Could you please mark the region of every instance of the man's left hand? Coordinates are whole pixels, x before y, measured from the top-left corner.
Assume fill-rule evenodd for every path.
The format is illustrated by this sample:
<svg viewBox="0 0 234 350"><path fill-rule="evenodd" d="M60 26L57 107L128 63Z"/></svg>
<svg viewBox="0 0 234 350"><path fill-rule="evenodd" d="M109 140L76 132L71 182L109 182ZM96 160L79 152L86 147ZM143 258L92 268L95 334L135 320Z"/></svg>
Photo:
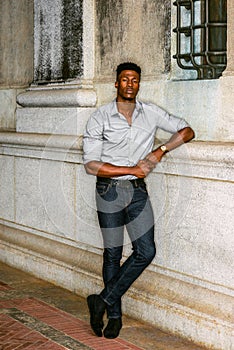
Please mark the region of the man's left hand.
<svg viewBox="0 0 234 350"><path fill-rule="evenodd" d="M145 158L145 160L146 160L154 164L154 167L160 162L164 153L162 152L160 148L154 151L149 153Z"/></svg>

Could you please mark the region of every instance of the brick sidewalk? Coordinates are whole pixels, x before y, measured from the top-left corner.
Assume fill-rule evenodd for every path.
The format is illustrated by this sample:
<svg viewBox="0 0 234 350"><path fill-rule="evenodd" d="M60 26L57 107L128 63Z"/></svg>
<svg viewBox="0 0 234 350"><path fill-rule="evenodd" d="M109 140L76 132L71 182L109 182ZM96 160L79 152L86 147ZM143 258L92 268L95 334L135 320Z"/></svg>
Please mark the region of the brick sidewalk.
<svg viewBox="0 0 234 350"><path fill-rule="evenodd" d="M74 350L78 349L89 350L172 350L176 349L181 350L200 350L201 348L169 334L163 332L149 325L124 317L124 326L119 337L112 340L101 337L101 338L94 336L89 325L89 316L86 301L78 296L65 290L35 278L22 272L0 263L0 350L42 350L58 350L67 349Z"/></svg>

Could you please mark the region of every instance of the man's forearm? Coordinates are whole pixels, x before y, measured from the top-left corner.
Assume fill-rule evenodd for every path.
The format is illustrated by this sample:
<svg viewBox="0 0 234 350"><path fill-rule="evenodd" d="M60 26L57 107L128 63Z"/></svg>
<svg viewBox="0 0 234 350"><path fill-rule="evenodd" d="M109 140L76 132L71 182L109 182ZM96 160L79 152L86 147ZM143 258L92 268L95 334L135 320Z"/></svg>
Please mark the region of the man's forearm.
<svg viewBox="0 0 234 350"><path fill-rule="evenodd" d="M160 161L164 154L162 150L159 148L154 151L148 154L144 160L140 160L137 165L132 167L124 166L117 166L109 163L105 163L98 161L91 161L85 164L85 169L87 173L91 175L110 178L113 177L118 177L126 175L131 175L135 176L139 178L143 178L147 176L151 172L155 166ZM186 127L173 135L165 145L169 151L176 148L182 144L187 142L191 140L194 136L194 132L190 127Z"/></svg>
<svg viewBox="0 0 234 350"><path fill-rule="evenodd" d="M105 163L98 161L90 161L89 163L85 164L85 169L88 174L103 177L110 177L128 175L132 175L133 169L132 171L132 167L120 166L116 166L109 163Z"/></svg>
<svg viewBox="0 0 234 350"><path fill-rule="evenodd" d="M193 130L189 127L187 127L183 129L172 135L172 137L165 144L167 150L170 151L189 141L194 138L195 135ZM146 158L147 160L152 162L156 165L157 163L161 161L162 158L165 153L162 151L160 147L157 148L157 149L147 155Z"/></svg>
<svg viewBox="0 0 234 350"><path fill-rule="evenodd" d="M132 167L122 166L116 166L112 164L108 163L104 163L99 161L91 161L86 164L85 165L85 169L87 173L91 175L110 178L113 177L117 177L127 175L131 175L135 176L139 178L143 178L145 177L152 171L153 167L149 162L142 160L140 161L139 161L137 165Z"/></svg>
<svg viewBox="0 0 234 350"><path fill-rule="evenodd" d="M172 136L166 144L167 150L170 151L187 142L188 142L193 139L195 135L193 130L189 127L187 127L183 129L172 135Z"/></svg>

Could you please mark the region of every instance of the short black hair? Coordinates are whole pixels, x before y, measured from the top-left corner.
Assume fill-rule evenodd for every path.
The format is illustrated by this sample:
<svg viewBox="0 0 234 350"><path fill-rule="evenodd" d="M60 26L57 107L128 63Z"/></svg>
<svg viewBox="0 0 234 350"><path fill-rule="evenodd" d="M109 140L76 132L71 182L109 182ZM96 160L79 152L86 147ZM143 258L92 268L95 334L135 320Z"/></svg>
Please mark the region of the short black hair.
<svg viewBox="0 0 234 350"><path fill-rule="evenodd" d="M136 64L132 62L126 62L122 63L117 66L116 73L116 79L117 81L120 74L123 70L132 70L138 73L140 78L141 76L141 70L140 66L139 66Z"/></svg>

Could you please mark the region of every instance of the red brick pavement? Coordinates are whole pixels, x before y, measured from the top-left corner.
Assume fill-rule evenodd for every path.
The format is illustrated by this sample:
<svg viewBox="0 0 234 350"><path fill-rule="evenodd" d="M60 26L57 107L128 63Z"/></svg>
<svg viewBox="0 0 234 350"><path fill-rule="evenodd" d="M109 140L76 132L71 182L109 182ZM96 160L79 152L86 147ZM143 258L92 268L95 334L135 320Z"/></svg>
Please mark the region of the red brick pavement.
<svg viewBox="0 0 234 350"><path fill-rule="evenodd" d="M34 331L20 323L21 322L16 321L9 316L5 314L0 314L0 350L15 350L13 349L22 350L33 350L42 349L64 350L64 348L43 336L36 331Z"/></svg>
<svg viewBox="0 0 234 350"><path fill-rule="evenodd" d="M89 318L87 305L84 299L75 294L36 278L23 272L10 267L0 262L0 350L58 350L62 349L73 350L158 350L200 350L205 349L190 342L184 340L171 334L166 333L152 326L124 317L124 326L119 337L115 339L111 340L96 337L91 330L88 319Z"/></svg>
<svg viewBox="0 0 234 350"><path fill-rule="evenodd" d="M39 350L43 349L50 350L54 350L67 349L65 347L48 338L41 334L39 330L34 330L11 317L11 313L7 314L8 310L12 309L21 311L23 315L27 315L33 318L33 320L37 320L60 332L65 336L73 339L84 345L84 347L75 347L75 349L112 350L140 350L142 349L120 338L118 338L111 340L101 337L101 338L94 336L90 328L89 324L59 309L37 299L33 298L28 298L26 299L17 299L0 301L0 309L4 309L2 315L0 312L0 350L11 350L15 349L20 350Z"/></svg>

